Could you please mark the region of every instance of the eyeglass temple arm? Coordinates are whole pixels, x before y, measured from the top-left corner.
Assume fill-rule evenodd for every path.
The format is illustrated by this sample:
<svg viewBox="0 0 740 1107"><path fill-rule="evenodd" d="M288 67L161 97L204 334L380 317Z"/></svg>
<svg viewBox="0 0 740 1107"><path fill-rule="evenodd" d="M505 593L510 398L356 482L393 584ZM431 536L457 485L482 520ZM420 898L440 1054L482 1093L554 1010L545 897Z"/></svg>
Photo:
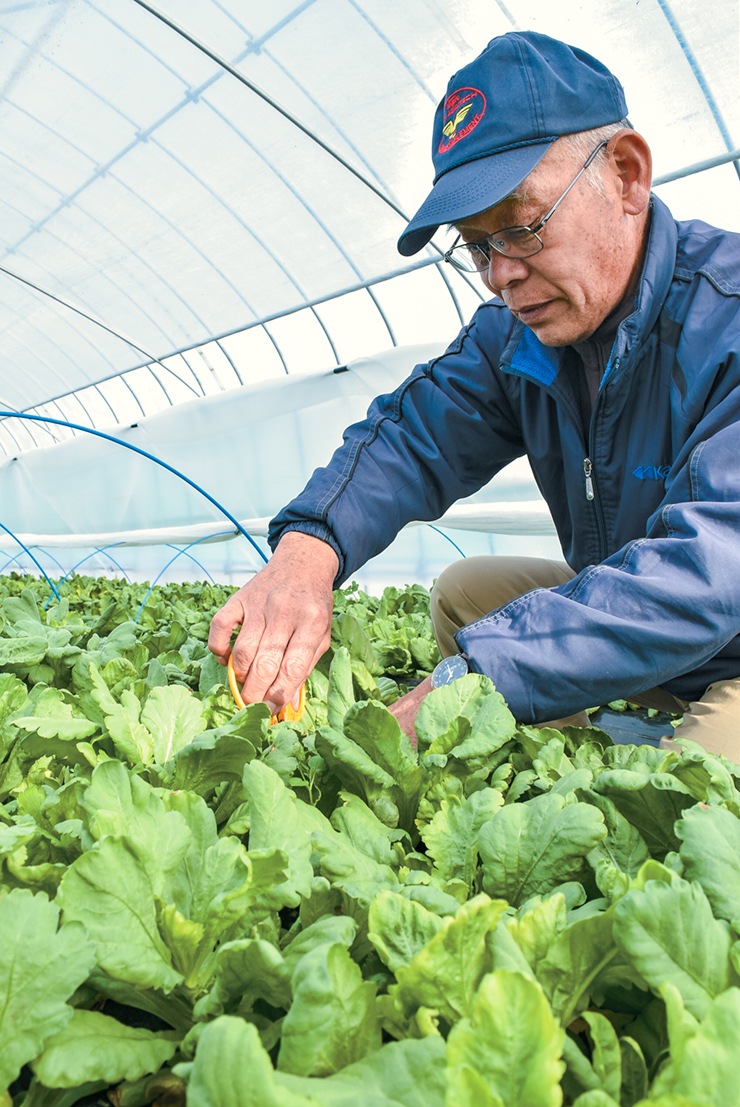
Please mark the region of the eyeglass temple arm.
<svg viewBox="0 0 740 1107"><path fill-rule="evenodd" d="M533 233L537 234L552 216L582 175L591 164L602 149L608 145L609 140L604 140L599 144L589 156L584 164L566 189L553 206L545 215L538 224L528 229Z"/></svg>

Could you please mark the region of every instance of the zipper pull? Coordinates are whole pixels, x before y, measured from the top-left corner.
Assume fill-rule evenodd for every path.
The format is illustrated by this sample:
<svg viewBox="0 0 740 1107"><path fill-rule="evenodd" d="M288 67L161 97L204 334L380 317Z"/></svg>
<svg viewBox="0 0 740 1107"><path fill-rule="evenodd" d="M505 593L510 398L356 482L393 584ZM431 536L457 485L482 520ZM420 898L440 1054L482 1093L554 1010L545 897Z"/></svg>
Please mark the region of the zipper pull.
<svg viewBox="0 0 740 1107"><path fill-rule="evenodd" d="M585 458L583 463L586 491L586 499L591 502L594 498L594 491L592 477L592 463L590 458Z"/></svg>

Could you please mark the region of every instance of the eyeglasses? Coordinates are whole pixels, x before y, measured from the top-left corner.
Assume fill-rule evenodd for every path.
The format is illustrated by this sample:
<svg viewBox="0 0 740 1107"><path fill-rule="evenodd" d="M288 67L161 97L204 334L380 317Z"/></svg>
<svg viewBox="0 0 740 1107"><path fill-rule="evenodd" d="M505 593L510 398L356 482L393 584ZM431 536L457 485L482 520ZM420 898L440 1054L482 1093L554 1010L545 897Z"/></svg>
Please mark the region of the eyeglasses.
<svg viewBox="0 0 740 1107"><path fill-rule="evenodd" d="M544 245L538 234L549 220L581 176L594 160L599 152L609 143L606 139L597 146L562 194L540 221L532 227L520 226L505 228L486 237L483 241L470 243L461 241L461 234L443 256L445 260L464 272L481 272L489 269L492 252L508 257L523 259L533 256L543 249Z"/></svg>

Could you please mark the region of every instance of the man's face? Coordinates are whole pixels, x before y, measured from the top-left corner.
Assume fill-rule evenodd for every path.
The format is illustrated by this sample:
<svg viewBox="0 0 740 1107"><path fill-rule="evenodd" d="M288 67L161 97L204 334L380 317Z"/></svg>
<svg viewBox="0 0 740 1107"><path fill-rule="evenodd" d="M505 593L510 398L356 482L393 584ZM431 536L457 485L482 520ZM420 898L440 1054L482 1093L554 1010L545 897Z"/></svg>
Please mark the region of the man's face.
<svg viewBox="0 0 740 1107"><path fill-rule="evenodd" d="M622 299L640 263L640 237L636 237L634 219L623 210L621 180L609 162L603 171L606 198L581 177L540 233L545 249L528 259L509 258L493 253L489 269L481 274L484 283L547 346L562 346L588 338ZM493 208L456 225L467 242L476 242L505 227L535 225L565 190L582 164L570 157L561 162L552 157L552 148L520 187L524 200L507 198Z"/></svg>

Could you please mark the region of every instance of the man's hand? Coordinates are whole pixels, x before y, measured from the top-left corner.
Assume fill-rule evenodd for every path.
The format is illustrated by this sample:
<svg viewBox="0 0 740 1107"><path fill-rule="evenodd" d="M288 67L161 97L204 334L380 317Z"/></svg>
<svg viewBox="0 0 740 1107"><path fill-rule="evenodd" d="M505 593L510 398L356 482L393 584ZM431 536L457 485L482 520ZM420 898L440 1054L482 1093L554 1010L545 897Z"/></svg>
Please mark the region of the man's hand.
<svg viewBox="0 0 740 1107"><path fill-rule="evenodd" d="M246 703L265 701L274 714L292 699L330 643L333 602L333 584L339 565L337 555L327 543L301 532L291 531L284 535L269 562L216 613L211 624L208 646L222 665L227 665L232 634L237 627L242 626L233 649L234 669L243 688L242 694Z"/></svg>
<svg viewBox="0 0 740 1107"><path fill-rule="evenodd" d="M405 734L409 737L413 748L417 747L417 738L415 730L415 719L422 702L426 696L432 689L430 675L416 687L389 707L390 712L395 716Z"/></svg>

